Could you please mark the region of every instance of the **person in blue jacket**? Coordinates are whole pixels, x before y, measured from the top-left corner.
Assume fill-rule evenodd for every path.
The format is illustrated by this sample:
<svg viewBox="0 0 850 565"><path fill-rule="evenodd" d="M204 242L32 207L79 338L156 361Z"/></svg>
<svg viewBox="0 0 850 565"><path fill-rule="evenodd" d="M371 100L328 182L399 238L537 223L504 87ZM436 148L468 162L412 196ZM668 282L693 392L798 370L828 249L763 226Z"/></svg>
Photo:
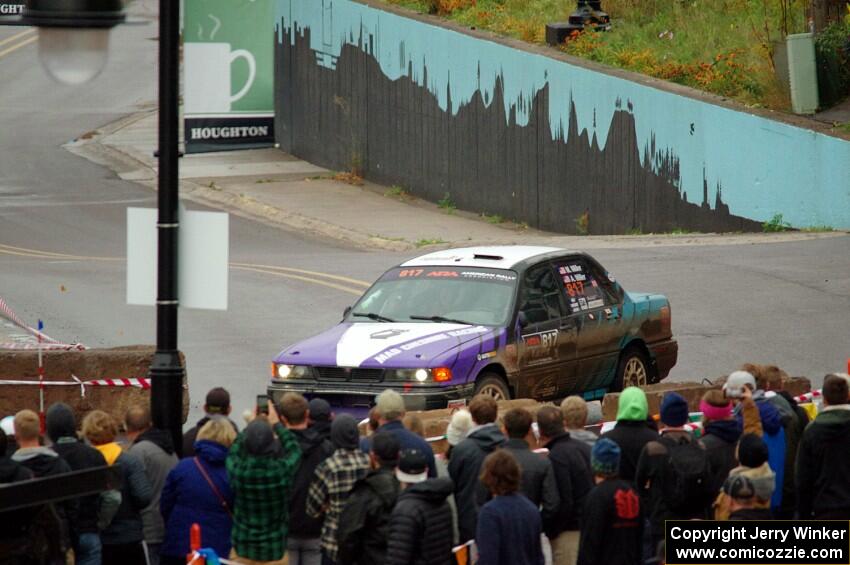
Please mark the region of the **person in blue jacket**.
<svg viewBox="0 0 850 565"><path fill-rule="evenodd" d="M165 535L161 549L161 565L185 565L190 546L190 532L192 524L197 523L201 526L201 547L214 549L218 556L229 556L231 545L232 514L234 498L228 480L225 464L229 449L236 437L236 433L231 423L225 418L212 418L199 430L194 444L195 456L183 458L167 477L160 500L160 510L165 523Z"/></svg>
<svg viewBox="0 0 850 565"><path fill-rule="evenodd" d="M775 475L776 487L771 498L771 509L775 512L781 507L782 503L786 450L786 439L780 412L766 397L764 391L757 389L755 378L752 374L746 371L735 371L729 375L723 387L723 392L735 402L734 413L742 430L745 428L743 408L744 404L751 399L757 407L762 431L762 437L768 449L768 464Z"/></svg>
<svg viewBox="0 0 850 565"><path fill-rule="evenodd" d="M478 517L475 540L479 554L478 565L544 565L544 558L541 544L542 524L540 511L526 496L520 493L521 477L521 469L514 456L506 449L498 449L486 457L483 464L480 479L493 498L481 507Z"/></svg>

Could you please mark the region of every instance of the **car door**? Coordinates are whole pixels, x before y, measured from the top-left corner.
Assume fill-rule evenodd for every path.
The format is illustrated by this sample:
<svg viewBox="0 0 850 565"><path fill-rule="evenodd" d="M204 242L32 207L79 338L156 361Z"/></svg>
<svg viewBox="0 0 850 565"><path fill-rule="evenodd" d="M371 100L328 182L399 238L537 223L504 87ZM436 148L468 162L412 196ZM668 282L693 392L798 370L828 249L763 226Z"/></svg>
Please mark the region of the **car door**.
<svg viewBox="0 0 850 565"><path fill-rule="evenodd" d="M623 334L622 303L603 270L596 262L586 257L573 257L555 262L556 270L561 282L568 312L568 318L573 320L578 332L577 342L575 378L567 382L560 394L591 393L591 397L602 396L616 367L619 354L619 345Z"/></svg>
<svg viewBox="0 0 850 565"><path fill-rule="evenodd" d="M525 271L520 286L518 308L519 325L517 335L518 364L520 371L520 395L543 399L557 397L563 380L569 378L575 369L575 356L577 329L564 324L566 303L551 263L547 261L531 267Z"/></svg>

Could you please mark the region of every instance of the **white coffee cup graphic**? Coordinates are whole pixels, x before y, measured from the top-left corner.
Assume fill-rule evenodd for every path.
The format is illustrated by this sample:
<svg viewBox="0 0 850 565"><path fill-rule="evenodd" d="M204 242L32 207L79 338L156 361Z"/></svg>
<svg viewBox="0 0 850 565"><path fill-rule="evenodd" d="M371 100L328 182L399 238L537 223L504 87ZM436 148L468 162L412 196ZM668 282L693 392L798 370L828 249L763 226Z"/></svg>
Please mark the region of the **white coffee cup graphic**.
<svg viewBox="0 0 850 565"><path fill-rule="evenodd" d="M256 64L253 54L243 49L231 50L230 43L197 43L185 42L184 47L184 71L185 77L184 94L185 112L190 113L217 113L230 112L232 103L241 99L250 90L256 75ZM249 70L247 82L236 94L231 94L231 73L232 65L238 58L243 58L248 64Z"/></svg>

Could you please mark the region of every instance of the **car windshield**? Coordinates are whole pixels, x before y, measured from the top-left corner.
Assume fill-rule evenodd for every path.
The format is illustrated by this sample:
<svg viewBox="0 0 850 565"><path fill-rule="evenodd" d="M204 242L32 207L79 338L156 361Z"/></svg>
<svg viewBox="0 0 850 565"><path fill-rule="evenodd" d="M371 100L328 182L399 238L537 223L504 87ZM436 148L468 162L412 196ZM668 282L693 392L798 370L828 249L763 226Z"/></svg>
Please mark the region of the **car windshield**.
<svg viewBox="0 0 850 565"><path fill-rule="evenodd" d="M466 323L476 325L499 326L504 325L509 317L515 291L517 276L515 272L506 270L459 267L415 267L393 269L384 274L367 292L354 307L348 319L355 322L382 321L429 323L439 322Z"/></svg>

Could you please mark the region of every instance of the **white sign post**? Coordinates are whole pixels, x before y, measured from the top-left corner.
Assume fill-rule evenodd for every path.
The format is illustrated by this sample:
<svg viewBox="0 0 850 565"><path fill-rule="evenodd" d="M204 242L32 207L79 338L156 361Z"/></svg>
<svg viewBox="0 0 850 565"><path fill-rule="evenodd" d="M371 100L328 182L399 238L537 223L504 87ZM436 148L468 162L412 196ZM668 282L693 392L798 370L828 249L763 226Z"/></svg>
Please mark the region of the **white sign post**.
<svg viewBox="0 0 850 565"><path fill-rule="evenodd" d="M213 212L187 211L181 204L180 211L178 287L179 306L189 308L219 310L227 310L229 245L229 217L227 213ZM135 305L155 305L157 290L157 209L127 208L127 303Z"/></svg>

